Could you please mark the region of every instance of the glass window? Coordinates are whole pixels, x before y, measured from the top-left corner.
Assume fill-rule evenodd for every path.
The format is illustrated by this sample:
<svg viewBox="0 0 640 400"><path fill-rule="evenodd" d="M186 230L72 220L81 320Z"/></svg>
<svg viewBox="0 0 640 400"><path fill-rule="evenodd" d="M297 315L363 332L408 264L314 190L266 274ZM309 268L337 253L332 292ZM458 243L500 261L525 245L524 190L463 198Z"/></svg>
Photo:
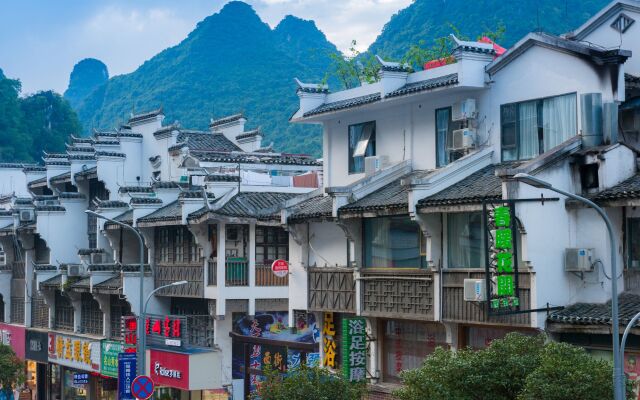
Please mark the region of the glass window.
<svg viewBox="0 0 640 400"><path fill-rule="evenodd" d="M427 356L432 353L439 346L447 348L446 337L446 332L444 326L437 324L418 323L409 321L387 320L384 324L383 351L384 355L384 370L383 375L384 381L391 382L400 382L399 375L401 371L411 369L419 368L422 364Z"/></svg>
<svg viewBox="0 0 640 400"><path fill-rule="evenodd" d="M448 164L448 157L446 145L447 145L447 138L450 126L451 126L451 108L436 109L436 166L441 167Z"/></svg>
<svg viewBox="0 0 640 400"><path fill-rule="evenodd" d="M375 121L360 124L350 125L349 128L349 150L349 173L360 173L364 172L364 157L375 156L376 152L375 145Z"/></svg>
<svg viewBox="0 0 640 400"><path fill-rule="evenodd" d="M423 266L423 259L420 254L421 232L417 224L408 217L385 217L364 219L364 266L370 268L419 268Z"/></svg>
<svg viewBox="0 0 640 400"><path fill-rule="evenodd" d="M502 157L503 161L526 159L534 158L567 140L577 134L577 112L576 93L504 105L501 106L501 119Z"/></svg>
<svg viewBox="0 0 640 400"><path fill-rule="evenodd" d="M627 221L628 232L627 236L628 254L628 268L640 268L640 218L628 218Z"/></svg>
<svg viewBox="0 0 640 400"><path fill-rule="evenodd" d="M282 228L276 227L256 226L255 243L256 264L270 264L277 259L288 260L288 233Z"/></svg>
<svg viewBox="0 0 640 400"><path fill-rule="evenodd" d="M484 254L482 224L482 212L473 212L471 213L453 213L447 215L447 244L448 268L484 268Z"/></svg>
<svg viewBox="0 0 640 400"><path fill-rule="evenodd" d="M175 262L184 262L184 233L185 233L183 228L179 227L176 231L175 238Z"/></svg>

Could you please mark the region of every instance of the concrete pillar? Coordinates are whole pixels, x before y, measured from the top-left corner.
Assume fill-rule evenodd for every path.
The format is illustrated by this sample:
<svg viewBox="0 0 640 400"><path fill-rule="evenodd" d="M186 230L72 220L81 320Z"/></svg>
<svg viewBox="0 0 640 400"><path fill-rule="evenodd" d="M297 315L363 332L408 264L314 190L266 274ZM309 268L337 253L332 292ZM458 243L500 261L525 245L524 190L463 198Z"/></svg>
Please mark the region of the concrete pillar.
<svg viewBox="0 0 640 400"><path fill-rule="evenodd" d="M225 271L225 266L226 258L225 253L226 231L226 224L223 222L218 222L217 227L217 282L219 297L216 303L216 310L217 318L224 319L226 305L224 300L225 298L225 288L226 284L225 279L226 276Z"/></svg>
<svg viewBox="0 0 640 400"><path fill-rule="evenodd" d="M248 264L249 269L248 273L249 285L251 287L255 287L255 251L255 243L256 227L255 222L251 222L248 226L249 230L248 239L248 253L249 251ZM251 301L249 307L251 312ZM250 313L250 315L255 315L255 313Z"/></svg>

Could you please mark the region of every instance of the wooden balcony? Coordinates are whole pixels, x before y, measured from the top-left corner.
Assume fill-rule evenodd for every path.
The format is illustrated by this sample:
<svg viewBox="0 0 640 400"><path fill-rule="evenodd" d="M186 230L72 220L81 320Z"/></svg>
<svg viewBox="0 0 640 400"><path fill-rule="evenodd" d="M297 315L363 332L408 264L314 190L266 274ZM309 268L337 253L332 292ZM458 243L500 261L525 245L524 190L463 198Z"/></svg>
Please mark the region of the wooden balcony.
<svg viewBox="0 0 640 400"><path fill-rule="evenodd" d="M356 309L355 300L355 289L354 270L349 268L319 267L310 267L307 272L308 280L308 307L309 311L331 311L349 313L355 313Z"/></svg>
<svg viewBox="0 0 640 400"><path fill-rule="evenodd" d="M200 264L182 264L178 265L172 264L162 264L156 265L155 288L175 282L186 280L188 284L165 288L157 292L158 295L163 296L202 298L204 295L204 265Z"/></svg>
<svg viewBox="0 0 640 400"><path fill-rule="evenodd" d="M485 279L485 274L484 270L447 270L445 269L442 274L442 320L461 323L500 324L519 325L526 326L530 326L530 314L517 314L509 316L498 316L487 318L484 303L469 302L464 300L464 279ZM527 272L520 272L519 278L521 309L527 309L531 308L531 273Z"/></svg>
<svg viewBox="0 0 640 400"><path fill-rule="evenodd" d="M272 272L270 264L256 264L255 269L255 286L288 286L288 274L284 277L278 277Z"/></svg>
<svg viewBox="0 0 640 400"><path fill-rule="evenodd" d="M362 269L360 278L361 314L365 316L392 318L403 318L419 320L434 320L434 295L433 272L416 269L406 269L396 268L383 270L369 269Z"/></svg>
<svg viewBox="0 0 640 400"><path fill-rule="evenodd" d="M225 268L225 286L248 286L249 284L248 274L249 266L248 262L245 258L239 257L230 257L226 259Z"/></svg>
<svg viewBox="0 0 640 400"><path fill-rule="evenodd" d="M630 292L636 294L640 294L640 268L625 268L623 272L624 284L624 291Z"/></svg>

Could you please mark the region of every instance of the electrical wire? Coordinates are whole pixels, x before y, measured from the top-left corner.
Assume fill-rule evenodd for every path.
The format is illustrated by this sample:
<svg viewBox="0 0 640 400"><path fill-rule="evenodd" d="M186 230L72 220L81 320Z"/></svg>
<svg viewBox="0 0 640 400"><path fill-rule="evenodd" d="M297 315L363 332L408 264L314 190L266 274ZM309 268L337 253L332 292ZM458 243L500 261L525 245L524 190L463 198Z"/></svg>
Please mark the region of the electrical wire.
<svg viewBox="0 0 640 400"><path fill-rule="evenodd" d="M593 266L599 263L602 269L602 271L607 280L611 280L611 277L607 275L604 265L601 259L597 259L592 263L592 267ZM619 276L615 279L620 279L621 276L622 278L623 272L624 271L621 271Z"/></svg>

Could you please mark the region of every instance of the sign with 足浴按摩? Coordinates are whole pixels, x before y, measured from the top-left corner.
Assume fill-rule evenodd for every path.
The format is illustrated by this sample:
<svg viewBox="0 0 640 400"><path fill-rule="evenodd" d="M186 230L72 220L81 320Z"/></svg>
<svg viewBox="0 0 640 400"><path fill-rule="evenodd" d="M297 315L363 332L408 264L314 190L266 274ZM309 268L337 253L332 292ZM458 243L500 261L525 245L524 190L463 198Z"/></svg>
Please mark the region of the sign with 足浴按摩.
<svg viewBox="0 0 640 400"><path fill-rule="evenodd" d="M500 205L487 212L487 229L493 232L488 236L490 241L487 245L488 257L488 271L493 284L488 292L489 305L491 309L509 309L518 308L520 304L518 293L517 268L515 261L516 243L514 239L514 220L512 206Z"/></svg>
<svg viewBox="0 0 640 400"><path fill-rule="evenodd" d="M361 317L350 317L342 319L342 370L345 378L352 382L360 382L366 380L367 349L366 320Z"/></svg>

